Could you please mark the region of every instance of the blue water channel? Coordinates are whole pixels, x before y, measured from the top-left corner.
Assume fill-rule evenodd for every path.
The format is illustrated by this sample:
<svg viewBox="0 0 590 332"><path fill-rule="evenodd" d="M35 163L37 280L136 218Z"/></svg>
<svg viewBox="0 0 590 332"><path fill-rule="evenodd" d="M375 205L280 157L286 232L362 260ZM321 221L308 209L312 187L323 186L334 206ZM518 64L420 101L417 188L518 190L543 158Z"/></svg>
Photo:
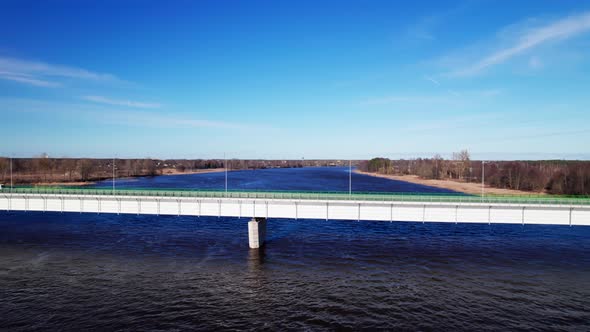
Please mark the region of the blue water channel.
<svg viewBox="0 0 590 332"><path fill-rule="evenodd" d="M230 218L58 213L0 212L0 330L18 331L39 330L306 330L371 329L450 330L507 330L530 329L562 331L588 330L590 319L590 226L507 225L277 219L268 221L268 243L261 251L247 249L247 219ZM229 189L252 190L348 191L348 170L344 168L304 168L228 172ZM133 179L118 179L118 188L165 188L224 189L224 173L210 173ZM445 193L441 189L353 174L353 191ZM95 186L106 187L113 185L109 180Z"/></svg>

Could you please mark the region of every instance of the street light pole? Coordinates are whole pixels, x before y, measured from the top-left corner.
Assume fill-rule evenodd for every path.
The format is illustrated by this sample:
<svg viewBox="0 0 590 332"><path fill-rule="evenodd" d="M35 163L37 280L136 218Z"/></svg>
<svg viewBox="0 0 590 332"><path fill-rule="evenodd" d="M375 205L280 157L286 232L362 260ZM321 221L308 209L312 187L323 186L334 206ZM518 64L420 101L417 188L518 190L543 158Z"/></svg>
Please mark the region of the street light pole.
<svg viewBox="0 0 590 332"><path fill-rule="evenodd" d="M482 199L484 198L485 194L485 161L482 160L482 193Z"/></svg>
<svg viewBox="0 0 590 332"><path fill-rule="evenodd" d="M10 181L11 185L10 183L11 190L10 190L12 194L13 188L13 174L12 161L12 157L10 157Z"/></svg>
<svg viewBox="0 0 590 332"><path fill-rule="evenodd" d="M349 195L353 194L352 193L352 167L351 160L349 160Z"/></svg>
<svg viewBox="0 0 590 332"><path fill-rule="evenodd" d="M115 178L116 174L115 173L115 158L113 158L112 176L112 187L113 195L115 195Z"/></svg>
<svg viewBox="0 0 590 332"><path fill-rule="evenodd" d="M226 155L224 152L224 160L225 176L225 192L226 194L228 189L227 182L227 162Z"/></svg>

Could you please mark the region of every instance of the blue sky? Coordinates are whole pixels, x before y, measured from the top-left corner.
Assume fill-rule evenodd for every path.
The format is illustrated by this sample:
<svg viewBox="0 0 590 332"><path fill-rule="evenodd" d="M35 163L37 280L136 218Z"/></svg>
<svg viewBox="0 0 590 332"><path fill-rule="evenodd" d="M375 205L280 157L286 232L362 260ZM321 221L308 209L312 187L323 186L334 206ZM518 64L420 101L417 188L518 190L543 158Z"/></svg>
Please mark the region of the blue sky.
<svg viewBox="0 0 590 332"><path fill-rule="evenodd" d="M418 157L469 149L473 157L489 159L590 158L590 2L580 1L431 1L273 1L21 1L0 2L0 155L29 156L45 152L52 156L195 158L220 158L224 153L234 158L323 158Z"/></svg>

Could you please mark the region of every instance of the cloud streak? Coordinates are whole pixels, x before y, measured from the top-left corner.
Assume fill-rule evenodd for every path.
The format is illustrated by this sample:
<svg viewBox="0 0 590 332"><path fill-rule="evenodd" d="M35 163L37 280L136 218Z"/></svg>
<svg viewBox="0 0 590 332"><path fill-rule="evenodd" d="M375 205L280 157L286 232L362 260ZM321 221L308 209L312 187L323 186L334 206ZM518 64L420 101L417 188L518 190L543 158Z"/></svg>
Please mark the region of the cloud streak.
<svg viewBox="0 0 590 332"><path fill-rule="evenodd" d="M584 12L584 13L570 16L536 28L524 30L519 33L516 42L507 47L501 48L482 58L478 61L466 67L455 71L449 74L449 76L469 76L477 74L488 68L505 62L514 57L547 43L571 38L590 30L590 12Z"/></svg>
<svg viewBox="0 0 590 332"><path fill-rule="evenodd" d="M441 85L439 81L429 76L425 76L424 78L429 81L439 86Z"/></svg>
<svg viewBox="0 0 590 332"><path fill-rule="evenodd" d="M537 134L526 135L516 136L504 137L504 140L529 139L532 139L552 137L557 137L575 135L579 135L583 134L590 133L590 129L579 129L581 130L566 131L552 132Z"/></svg>
<svg viewBox="0 0 590 332"><path fill-rule="evenodd" d="M393 96L387 96L375 98L370 98L360 102L360 106L371 106L384 105L399 104L403 105L414 104L420 104L441 103L449 100L445 98L440 96L423 95L425 96L413 95L404 96L402 95L395 95Z"/></svg>
<svg viewBox="0 0 590 332"><path fill-rule="evenodd" d="M255 130L272 128L262 125L255 125L247 123L219 121L200 118L200 114L193 114L186 112L167 112L163 114L155 111L127 109L119 107L110 107L100 104L66 103L32 99L4 98L0 97L0 105L4 111L16 114L24 114L28 117L38 114L50 114L55 115L56 119L63 118L71 119L73 115L80 121L95 124L101 124L117 126L162 129L204 129L208 128L215 129L242 129Z"/></svg>
<svg viewBox="0 0 590 332"><path fill-rule="evenodd" d="M408 107L411 106L421 105L436 106L453 104L454 105L471 102L477 102L481 101L481 98L493 98L501 94L502 90L498 89L476 90L466 90L458 91L447 89L445 94L440 93L436 94L408 95L394 95L369 98L359 102L359 106L372 106L395 105Z"/></svg>
<svg viewBox="0 0 590 332"><path fill-rule="evenodd" d="M465 12L470 10L474 5L468 2L463 2L458 6L447 9L447 10L438 12L421 18L414 23L408 26L405 33L411 38L421 41L431 41L436 39L436 31L440 26Z"/></svg>
<svg viewBox="0 0 590 332"><path fill-rule="evenodd" d="M247 129L252 128L245 124L229 122L207 120L195 118L188 115L185 116L177 114L173 115L162 115L154 113L142 111L112 111L108 112L88 112L88 114L95 116L103 122L113 125L119 125L133 127L144 127L165 129L190 129L201 128L224 129Z"/></svg>
<svg viewBox="0 0 590 332"><path fill-rule="evenodd" d="M61 86L60 79L71 79L97 81L120 81L116 76L104 73L99 73L80 68L60 65L50 64L42 62L25 60L5 57L0 57L0 79L7 80L39 87L56 87Z"/></svg>
<svg viewBox="0 0 590 332"><path fill-rule="evenodd" d="M56 82L52 82L41 79L35 78L34 76L28 75L21 73L17 73L6 71L0 71L0 79L26 84L39 87L58 87L62 85Z"/></svg>
<svg viewBox="0 0 590 332"><path fill-rule="evenodd" d="M137 108L160 108L161 104L157 103L145 102L130 101L126 100L121 100L113 99L101 96L83 96L82 99L93 102L98 103L116 106L121 106Z"/></svg>

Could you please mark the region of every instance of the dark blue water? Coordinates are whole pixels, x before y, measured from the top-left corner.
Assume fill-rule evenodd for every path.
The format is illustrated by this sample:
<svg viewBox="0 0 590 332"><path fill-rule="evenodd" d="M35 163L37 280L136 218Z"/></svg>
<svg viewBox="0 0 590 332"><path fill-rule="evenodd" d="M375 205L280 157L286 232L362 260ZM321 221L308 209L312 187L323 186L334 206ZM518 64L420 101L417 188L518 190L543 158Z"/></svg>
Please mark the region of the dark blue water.
<svg viewBox="0 0 590 332"><path fill-rule="evenodd" d="M336 191L349 192L349 169L345 167L310 167L308 168L270 169L235 171L228 172L228 190L280 190L303 191ZM116 179L116 187L125 188L174 188L224 190L225 186L225 176L223 172L216 173L189 175L173 175L132 179ZM352 191L361 192L448 193L457 193L453 191L400 181L390 180L386 181L380 178L359 174L352 172ZM106 188L112 188L112 180L96 183L95 187Z"/></svg>
<svg viewBox="0 0 590 332"><path fill-rule="evenodd" d="M304 220L270 220L268 224L269 240L263 251L248 250L246 219L42 213L4 213L0 214L0 329L12 331L27 330L271 330L374 330L527 330L586 331L590 326L590 227L450 224L389 222ZM347 173L341 169L298 169L233 172L228 175L234 189L247 189L347 190ZM145 187L149 186L190 188L223 186L223 174L184 175L127 181L125 186ZM357 190L395 191L412 190L412 185L357 175L353 179Z"/></svg>

